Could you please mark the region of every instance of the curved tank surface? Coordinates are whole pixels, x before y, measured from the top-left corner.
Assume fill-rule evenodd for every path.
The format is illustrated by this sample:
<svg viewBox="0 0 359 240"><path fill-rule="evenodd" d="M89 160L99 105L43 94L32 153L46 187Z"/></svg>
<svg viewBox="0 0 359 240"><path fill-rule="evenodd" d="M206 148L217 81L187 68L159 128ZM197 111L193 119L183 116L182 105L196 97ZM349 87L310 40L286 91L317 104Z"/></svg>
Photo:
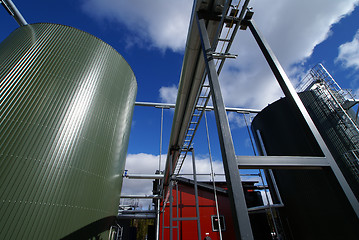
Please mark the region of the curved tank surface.
<svg viewBox="0 0 359 240"><path fill-rule="evenodd" d="M122 173L124 168L137 86L133 71L123 57L110 46L99 39L87 33L71 27L61 25L40 23L20 27L12 33L0 44L0 144L0 194L1 198L0 213L0 239L90 239L105 236L117 215L122 178Z"/></svg>
<svg viewBox="0 0 359 240"><path fill-rule="evenodd" d="M273 173L284 204L284 208L278 208L280 215L280 221L284 230L282 234L287 239L305 239L309 240L324 239L356 239L359 234L359 222L334 175L329 169L274 169ZM286 98L282 98L263 109L252 121L252 131L258 148L263 156L265 152L260 148L263 146L267 155L272 156L322 156L322 152L309 128L301 115ZM303 101L317 127L325 122L324 118L315 117L313 111L309 111L311 107L308 102ZM299 93L300 99L309 99L310 92ZM326 135L321 131L322 136ZM311 99L310 103L315 103ZM332 152L334 148L329 148Z"/></svg>

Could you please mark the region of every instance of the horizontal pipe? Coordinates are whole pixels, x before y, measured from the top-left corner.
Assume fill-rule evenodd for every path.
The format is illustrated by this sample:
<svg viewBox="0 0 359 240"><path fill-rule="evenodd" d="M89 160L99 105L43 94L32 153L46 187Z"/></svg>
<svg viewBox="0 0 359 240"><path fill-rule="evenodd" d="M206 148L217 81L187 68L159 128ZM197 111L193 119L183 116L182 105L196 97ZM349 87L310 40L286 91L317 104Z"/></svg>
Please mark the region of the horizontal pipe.
<svg viewBox="0 0 359 240"><path fill-rule="evenodd" d="M176 174L176 176L192 176L195 174ZM205 174L201 174L197 173L196 176L210 176L211 174L212 173ZM213 174L216 176L223 176L226 174Z"/></svg>
<svg viewBox="0 0 359 240"><path fill-rule="evenodd" d="M156 213L156 211L154 210L119 210L118 213L121 214L129 214L144 213Z"/></svg>
<svg viewBox="0 0 359 240"><path fill-rule="evenodd" d="M121 198L136 198L147 199L145 198L152 199L158 199L162 197L159 195L121 195Z"/></svg>
<svg viewBox="0 0 359 240"><path fill-rule="evenodd" d="M123 175L123 177L131 179L163 179L164 175L162 174L131 174L127 173Z"/></svg>
<svg viewBox="0 0 359 240"><path fill-rule="evenodd" d="M152 214L121 214L116 217L119 219L152 219L156 218L156 214L150 213Z"/></svg>
<svg viewBox="0 0 359 240"><path fill-rule="evenodd" d="M282 204L274 204L272 205L259 206L257 207L248 208L248 211L251 212L262 210L268 209L271 208L275 208L284 207L284 205Z"/></svg>
<svg viewBox="0 0 359 240"><path fill-rule="evenodd" d="M170 108L175 108L176 106L175 104L163 103L144 102L135 102L135 106L145 106L161 108L165 108L169 109ZM244 108L240 108L226 107L225 110L229 112L248 113L258 113L262 110L250 109ZM212 106L206 106L205 110L212 111L210 110L214 110L214 107ZM195 107L198 109L202 109L204 107L200 106Z"/></svg>
<svg viewBox="0 0 359 240"><path fill-rule="evenodd" d="M197 221L198 219L198 217L182 217L178 218L173 218L173 221Z"/></svg>

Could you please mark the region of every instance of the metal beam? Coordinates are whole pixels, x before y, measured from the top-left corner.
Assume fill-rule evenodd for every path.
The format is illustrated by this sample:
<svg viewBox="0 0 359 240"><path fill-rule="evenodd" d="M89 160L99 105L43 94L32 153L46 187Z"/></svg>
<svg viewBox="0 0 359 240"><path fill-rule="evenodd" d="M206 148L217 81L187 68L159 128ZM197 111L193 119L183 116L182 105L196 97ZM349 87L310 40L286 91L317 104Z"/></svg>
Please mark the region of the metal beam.
<svg viewBox="0 0 359 240"><path fill-rule="evenodd" d="M296 91L278 60L266 41L256 27L252 20L247 20L242 23L249 27L256 41L268 63L280 86L283 92L287 98L294 108L298 109L304 119L321 149L329 164L332 170L348 199L358 218L359 216L359 203L342 173L324 141L311 118L304 105L300 99Z"/></svg>
<svg viewBox="0 0 359 240"><path fill-rule="evenodd" d="M162 197L159 195L121 195L120 198L130 198L145 199L159 199Z"/></svg>
<svg viewBox="0 0 359 240"><path fill-rule="evenodd" d="M197 180L196 171L195 158L194 153L194 149L191 149L192 158L193 176L194 187L195 197L196 212L197 224L197 228L198 240L201 240L201 234L200 219L199 206L198 191Z"/></svg>
<svg viewBox="0 0 359 240"><path fill-rule="evenodd" d="M230 132L228 120L218 79L217 73L213 59L210 54L212 50L205 25L205 21L197 16L197 22L199 29L201 39L202 49L211 90L211 92L217 126L223 162L231 207L232 216L236 237L237 239L248 240L253 240L253 235L251 227L246 204L242 185L240 177L233 144L233 140Z"/></svg>
<svg viewBox="0 0 359 240"><path fill-rule="evenodd" d="M270 168L268 169L280 168L284 169L293 168L314 168L329 167L330 165L325 157L315 157L283 156L237 156L237 160L238 168L243 169L265 169Z"/></svg>
<svg viewBox="0 0 359 240"><path fill-rule="evenodd" d="M121 214L128 214L143 213L151 213L155 214L157 212L154 210L119 210L118 213Z"/></svg>
<svg viewBox="0 0 359 240"><path fill-rule="evenodd" d="M126 173L123 177L131 179L163 179L164 175L162 174L132 174Z"/></svg>
<svg viewBox="0 0 359 240"><path fill-rule="evenodd" d="M153 213L144 213L140 214L120 214L116 217L119 219L152 219L156 218L156 215Z"/></svg>
<svg viewBox="0 0 359 240"><path fill-rule="evenodd" d="M167 109L171 108L175 108L176 106L175 104L163 103L145 102L135 102L135 106L146 106L160 108L167 108ZM262 110L255 109L243 108L225 107L225 110L228 112L248 113L258 113ZM214 108L213 106L206 106L205 110L211 111L215 109ZM202 109L203 108L199 106L195 107L198 109Z"/></svg>
<svg viewBox="0 0 359 240"><path fill-rule="evenodd" d="M270 205L266 205L262 206L252 207L248 209L249 212L253 212L257 211L264 210L272 208L276 208L283 207L285 206L282 204L274 204Z"/></svg>
<svg viewBox="0 0 359 240"><path fill-rule="evenodd" d="M196 217L181 217L183 218L180 217L178 218L173 218L174 221L196 221L199 219Z"/></svg>

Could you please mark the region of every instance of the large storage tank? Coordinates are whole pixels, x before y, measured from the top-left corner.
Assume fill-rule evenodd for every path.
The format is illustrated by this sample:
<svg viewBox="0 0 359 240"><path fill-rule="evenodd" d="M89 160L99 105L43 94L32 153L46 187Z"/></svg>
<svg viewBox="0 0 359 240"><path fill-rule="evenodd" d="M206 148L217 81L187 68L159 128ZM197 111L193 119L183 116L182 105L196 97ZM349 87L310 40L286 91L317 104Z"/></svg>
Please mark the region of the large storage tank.
<svg viewBox="0 0 359 240"><path fill-rule="evenodd" d="M105 240L117 214L130 129L137 86L135 77L130 67L121 55L110 46L92 35L68 26L41 23L20 27L0 44L0 183L0 195L1 199L0 212L0 239L88 239L100 236Z"/></svg>
<svg viewBox="0 0 359 240"><path fill-rule="evenodd" d="M334 175L329 169L294 169L290 170L276 169L273 173L285 207L279 209L283 231L282 235L287 239L309 240L326 239L356 239L359 235L359 221ZM289 102L287 98L282 98L263 109L254 119L252 123L252 128L258 148L260 148L262 143L268 156L322 156L322 152L300 113ZM338 127L336 122L328 123L332 116L328 119L322 115L325 109L322 105L324 100L319 98L313 98L314 92L308 91L299 94L310 114L313 120L334 156L336 151L333 145L342 146L338 142L337 138L333 138L334 129ZM336 140L329 144L330 139ZM336 159L339 163L342 159Z"/></svg>

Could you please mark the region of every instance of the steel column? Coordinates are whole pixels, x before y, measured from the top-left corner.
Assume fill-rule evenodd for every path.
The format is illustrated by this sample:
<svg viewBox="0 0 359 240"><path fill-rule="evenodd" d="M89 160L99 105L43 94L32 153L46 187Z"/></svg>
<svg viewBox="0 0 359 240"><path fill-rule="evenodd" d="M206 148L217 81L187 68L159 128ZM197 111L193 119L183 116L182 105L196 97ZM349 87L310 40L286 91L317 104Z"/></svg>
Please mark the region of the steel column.
<svg viewBox="0 0 359 240"><path fill-rule="evenodd" d="M173 163L171 158L170 164L169 162L170 167L169 180L169 187L168 185L169 191L169 204L170 202L169 211L170 216L169 223L169 230L170 240L174 239L173 238L173 191L172 193L173 187L173 181L172 177L173 171ZM172 157L173 159L174 155L172 155Z"/></svg>
<svg viewBox="0 0 359 240"><path fill-rule="evenodd" d="M158 199L157 198L156 207L156 240L159 240L160 232L160 201L162 200Z"/></svg>
<svg viewBox="0 0 359 240"><path fill-rule="evenodd" d="M330 152L319 132L314 124L305 107L295 90L289 79L283 69L278 60L271 49L258 30L252 20L249 21L242 22L249 27L263 54L267 61L279 84L282 90L293 106L298 109L306 122L309 128L313 134L329 164L333 172L347 197L357 216L359 217L359 203L342 173Z"/></svg>
<svg viewBox="0 0 359 240"><path fill-rule="evenodd" d="M237 239L248 240L253 240L253 235L249 218L242 185L236 160L232 137L230 132L228 120L223 99L214 62L211 54L213 50L210 45L210 43L204 20L199 18L198 13L196 17L198 23L205 63L211 90L212 99L213 103L217 126L222 156L228 190L231 206L233 221L236 237Z"/></svg>
<svg viewBox="0 0 359 240"><path fill-rule="evenodd" d="M191 151L192 157L193 174L194 186L195 196L196 212L197 222L198 236L198 240L201 240L201 236L200 221L199 205L198 192L197 182L196 171L195 158L194 154L194 150L193 148L189 151Z"/></svg>

